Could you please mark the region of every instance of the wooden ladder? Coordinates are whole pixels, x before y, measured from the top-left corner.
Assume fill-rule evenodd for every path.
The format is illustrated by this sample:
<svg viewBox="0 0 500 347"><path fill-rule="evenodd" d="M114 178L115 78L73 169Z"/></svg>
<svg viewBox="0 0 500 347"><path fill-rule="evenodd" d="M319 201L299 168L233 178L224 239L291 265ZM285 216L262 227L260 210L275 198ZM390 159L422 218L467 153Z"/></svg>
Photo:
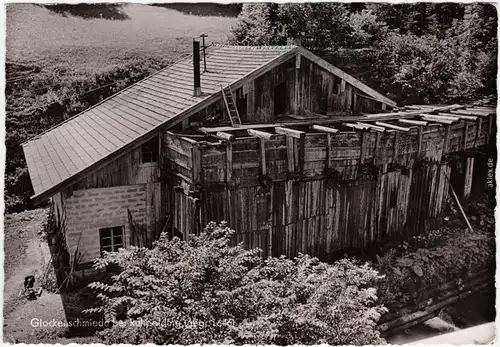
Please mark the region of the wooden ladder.
<svg viewBox="0 0 500 347"><path fill-rule="evenodd" d="M242 125L238 109L236 103L235 103L233 94L229 85L228 84L227 89L223 89L225 88L221 86L221 90L226 109L228 113L232 126L236 127Z"/></svg>

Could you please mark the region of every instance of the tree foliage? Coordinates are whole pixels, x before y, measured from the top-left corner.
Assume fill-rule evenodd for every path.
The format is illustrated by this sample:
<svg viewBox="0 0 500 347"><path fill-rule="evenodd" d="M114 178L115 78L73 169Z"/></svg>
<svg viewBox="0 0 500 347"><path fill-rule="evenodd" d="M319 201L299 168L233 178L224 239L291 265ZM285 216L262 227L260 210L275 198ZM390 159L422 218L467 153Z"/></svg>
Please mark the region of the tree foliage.
<svg viewBox="0 0 500 347"><path fill-rule="evenodd" d="M98 269L115 263L121 270L107 283L96 282L90 286L98 291L99 306L89 312L102 312L111 326L99 335L108 343L146 343L175 344L216 343L289 345L294 344L369 344L383 342L374 326L386 308L376 304L377 297L374 286L380 277L368 264L359 264L346 258L330 266L304 254L292 260L284 257L261 259L258 249L246 250L241 245L230 246L232 232L224 223L217 225L211 222L199 236L192 237L188 242L177 239L169 240L163 234L153 249L133 248L107 254L96 262Z"/></svg>
<svg viewBox="0 0 500 347"><path fill-rule="evenodd" d="M350 42L351 30L349 24L349 13L346 5L338 3L296 3L284 4L263 3L259 4L244 4L242 11L238 18L238 25L233 28L231 42L250 45L282 45L287 44L287 38L299 39L303 46L318 54L334 51Z"/></svg>
<svg viewBox="0 0 500 347"><path fill-rule="evenodd" d="M245 5L239 18L239 23L233 30L233 42L244 44L285 44L287 38L300 39L303 46L335 63L346 61L345 69L369 85L401 103L429 103L462 101L475 98L483 94L492 94L496 93L497 51L497 16L495 8L490 4L415 3L411 4L375 4L352 6L335 3L312 3L308 4L271 4ZM355 53L361 46L365 50Z"/></svg>

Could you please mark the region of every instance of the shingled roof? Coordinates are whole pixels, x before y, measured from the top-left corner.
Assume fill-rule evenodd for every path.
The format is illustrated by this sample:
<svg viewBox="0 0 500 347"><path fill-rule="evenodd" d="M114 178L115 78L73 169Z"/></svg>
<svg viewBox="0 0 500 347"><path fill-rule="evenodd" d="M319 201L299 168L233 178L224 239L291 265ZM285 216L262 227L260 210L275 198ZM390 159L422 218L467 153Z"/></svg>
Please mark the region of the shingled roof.
<svg viewBox="0 0 500 347"><path fill-rule="evenodd" d="M49 197L77 175L84 175L101 166L115 155L146 141L155 136L155 131L162 127L173 125L221 97L220 88L229 84L235 87L237 83L260 75L277 65L289 59L299 52L317 61L321 59L299 46L238 46L212 45L206 49L206 57L208 72L201 72L201 96L193 96L193 62L191 56L156 73L30 140L22 145L35 194L32 198ZM370 95L384 101L393 102L364 85ZM333 73L343 74L343 72L330 65ZM346 75L342 77L355 80L350 76Z"/></svg>

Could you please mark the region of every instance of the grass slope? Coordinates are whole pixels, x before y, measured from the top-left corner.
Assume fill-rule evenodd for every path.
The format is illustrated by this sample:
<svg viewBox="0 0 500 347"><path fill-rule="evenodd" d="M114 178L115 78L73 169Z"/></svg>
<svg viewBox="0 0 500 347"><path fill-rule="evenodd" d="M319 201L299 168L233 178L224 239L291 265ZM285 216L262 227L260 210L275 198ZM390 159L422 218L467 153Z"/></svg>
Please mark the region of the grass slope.
<svg viewBox="0 0 500 347"><path fill-rule="evenodd" d="M122 20L88 19L69 15L65 17L40 5L26 4L8 4L6 8L6 41L7 61L44 66L67 66L77 70L84 70L97 68L102 69L110 64L121 63L137 58L176 58L181 54L190 51L192 37L199 37L202 31L209 35L208 42L224 42L232 25L236 23L236 18L208 16L204 17L189 15L170 9L139 4L124 4L121 10L129 19Z"/></svg>

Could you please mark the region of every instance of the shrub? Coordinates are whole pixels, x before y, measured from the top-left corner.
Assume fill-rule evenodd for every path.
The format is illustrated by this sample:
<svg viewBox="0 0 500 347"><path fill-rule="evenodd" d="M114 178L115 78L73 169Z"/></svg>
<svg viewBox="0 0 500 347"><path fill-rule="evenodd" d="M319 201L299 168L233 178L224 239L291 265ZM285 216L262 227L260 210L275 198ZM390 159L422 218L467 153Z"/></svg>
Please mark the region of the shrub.
<svg viewBox="0 0 500 347"><path fill-rule="evenodd" d="M241 245L230 246L231 231L225 223L218 225L211 222L199 236L193 236L189 241L169 240L164 233L152 249L134 247L107 254L96 262L96 268L102 268L115 263L121 269L108 283L96 282L89 286L98 291L99 306L87 312L100 312L113 325L99 334L107 343L125 343L190 344L199 343L266 344L288 345L295 344L368 344L384 342L375 327L385 308L376 304L375 284L380 277L370 266L347 259L328 265L306 255L301 255L292 260L285 257L262 259L258 249L246 250Z"/></svg>
<svg viewBox="0 0 500 347"><path fill-rule="evenodd" d="M495 240L493 231L476 230L472 233L467 229L452 229L442 228L441 230L431 231L423 235L417 235L407 242L403 242L398 249L391 249L378 259L374 266L377 270L387 276L378 286L379 300L391 310L409 304L419 304L428 300L427 295L442 285L452 280L460 281L466 277L491 267L495 265ZM489 219L494 217L484 217Z"/></svg>

